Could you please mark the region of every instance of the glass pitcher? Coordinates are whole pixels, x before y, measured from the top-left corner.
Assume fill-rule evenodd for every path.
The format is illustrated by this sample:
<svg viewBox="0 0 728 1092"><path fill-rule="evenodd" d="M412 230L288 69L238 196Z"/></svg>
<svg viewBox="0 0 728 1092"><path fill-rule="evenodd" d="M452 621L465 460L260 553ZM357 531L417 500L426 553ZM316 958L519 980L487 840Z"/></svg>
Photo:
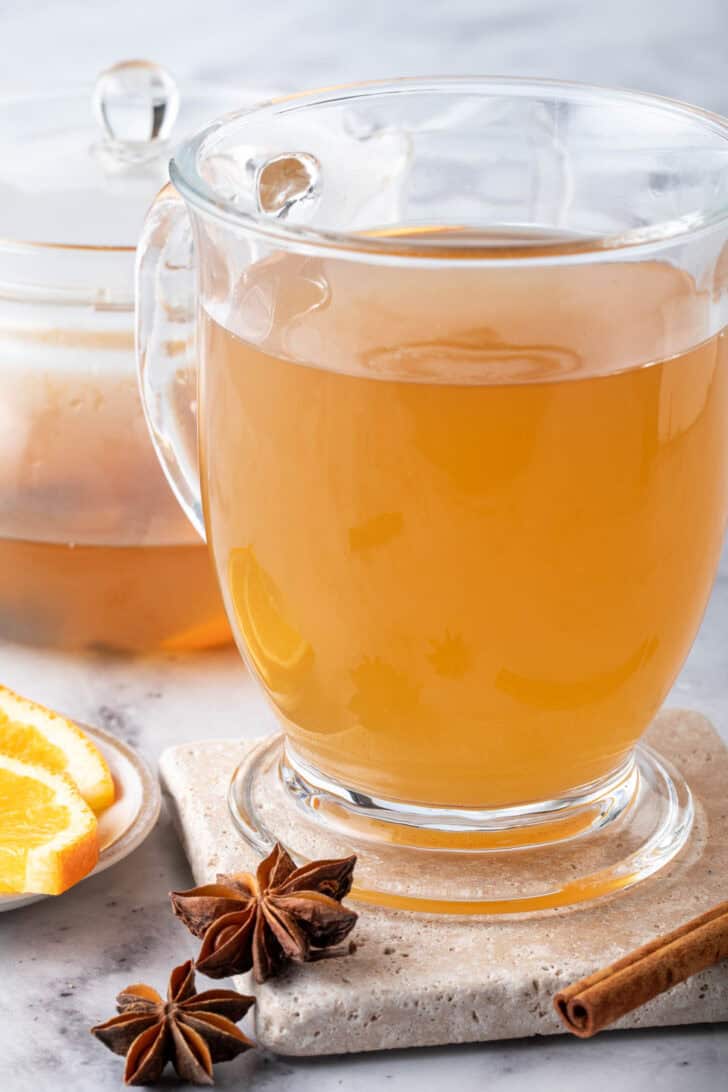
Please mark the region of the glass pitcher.
<svg viewBox="0 0 728 1092"><path fill-rule="evenodd" d="M122 62L101 74L93 89L5 100L1 103L3 159L0 172L0 638L71 649L193 649L229 640L229 631L205 546L181 514L154 456L141 409L135 370L133 276L135 246L148 204L164 180L168 157L181 133L191 133L241 97L239 91L188 87L181 98L169 73L149 61Z"/></svg>
<svg viewBox="0 0 728 1092"><path fill-rule="evenodd" d="M237 646L280 718L281 735L261 745L235 775L230 801L239 829L262 853L278 838L297 858L357 852L359 893L388 904L459 910L527 910L576 902L627 887L661 867L685 844L693 818L689 789L671 764L640 741L679 671L696 634L718 563L728 504L728 351L725 340L728 212L728 123L713 115L656 97L548 81L485 78L402 80L297 95L219 120L181 148L146 223L138 258L138 350L142 394L156 450L184 509L209 544ZM178 399L180 342L191 346L183 374L198 373L197 401Z"/></svg>

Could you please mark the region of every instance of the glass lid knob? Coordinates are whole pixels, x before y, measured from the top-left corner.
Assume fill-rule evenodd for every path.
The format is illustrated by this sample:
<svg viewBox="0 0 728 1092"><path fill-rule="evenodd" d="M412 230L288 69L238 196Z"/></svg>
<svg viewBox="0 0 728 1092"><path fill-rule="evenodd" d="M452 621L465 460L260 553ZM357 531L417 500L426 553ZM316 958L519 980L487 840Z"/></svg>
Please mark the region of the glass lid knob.
<svg viewBox="0 0 728 1092"><path fill-rule="evenodd" d="M118 62L98 75L93 94L93 106L97 119L105 132L106 144L120 160L142 160L155 157L170 135L179 111L179 92L175 81L168 71L154 62L143 60Z"/></svg>

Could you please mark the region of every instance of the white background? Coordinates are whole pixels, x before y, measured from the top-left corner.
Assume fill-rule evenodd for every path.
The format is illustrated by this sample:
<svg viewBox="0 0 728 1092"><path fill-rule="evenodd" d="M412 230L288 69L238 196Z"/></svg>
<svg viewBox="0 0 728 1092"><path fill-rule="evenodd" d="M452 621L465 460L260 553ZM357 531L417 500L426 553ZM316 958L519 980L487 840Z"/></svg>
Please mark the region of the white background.
<svg viewBox="0 0 728 1092"><path fill-rule="evenodd" d="M126 0L114 3L73 0L0 0L0 92L49 90L63 84L90 84L97 70L119 59L143 56L162 62L181 80L196 78L291 89L365 78L428 73L538 74L624 85L676 96L728 113L728 3L724 0L371 0L261 0ZM112 999L121 987L140 978L162 987L169 967L179 960L181 937L166 908L166 891L189 884L189 873L169 822L164 818L151 840L127 862L65 895L0 918L0 1087L5 1092L95 1091L120 1087L122 1063L90 1038L86 1027L113 1012ZM560 1038L313 1061L296 1061L252 1055L218 1069L218 1087L291 1092L385 1089L409 1092L457 1088L458 1092L557 1092L567 1087L599 1092L634 1092L647 1088L715 1092L728 1086L728 1030L707 1028L605 1035L587 1044ZM170 656L139 664L25 651L0 644L0 680L87 721L112 728L152 759L164 745L204 735L260 734L270 728L270 718L232 652L186 658ZM706 711L728 739L728 584L725 566L699 639L670 701Z"/></svg>

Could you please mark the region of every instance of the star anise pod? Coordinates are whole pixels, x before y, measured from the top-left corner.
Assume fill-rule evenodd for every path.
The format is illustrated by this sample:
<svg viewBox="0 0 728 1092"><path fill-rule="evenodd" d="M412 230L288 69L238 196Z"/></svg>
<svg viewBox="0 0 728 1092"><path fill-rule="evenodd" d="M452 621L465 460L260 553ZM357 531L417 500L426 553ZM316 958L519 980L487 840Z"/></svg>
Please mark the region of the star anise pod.
<svg viewBox="0 0 728 1092"><path fill-rule="evenodd" d="M174 912L194 935L204 939L195 966L211 978L227 977L253 969L255 980L261 983L278 972L290 960L303 962L320 957L321 951L340 942L349 934L357 919L357 914L340 903L350 890L356 857L313 861L298 868L279 843L258 867L256 874L218 875L217 882L182 892L170 893Z"/></svg>
<svg viewBox="0 0 728 1092"><path fill-rule="evenodd" d="M128 1085L148 1085L158 1080L167 1062L171 1060L179 1078L200 1085L213 1085L213 1063L230 1060L255 1045L236 1026L254 1002L254 998L230 990L216 989L196 994L192 961L188 961L172 970L166 1003L154 989L144 984L130 985L117 996L118 1015L92 1028L91 1032L113 1052L127 1057L123 1081Z"/></svg>

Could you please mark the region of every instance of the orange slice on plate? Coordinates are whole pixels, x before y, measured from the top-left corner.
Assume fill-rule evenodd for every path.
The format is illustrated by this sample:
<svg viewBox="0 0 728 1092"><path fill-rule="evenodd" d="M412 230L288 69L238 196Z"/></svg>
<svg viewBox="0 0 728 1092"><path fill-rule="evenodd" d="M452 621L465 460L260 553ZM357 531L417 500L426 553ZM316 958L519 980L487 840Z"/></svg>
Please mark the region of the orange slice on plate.
<svg viewBox="0 0 728 1092"><path fill-rule="evenodd" d="M114 803L115 793L112 777L106 762L98 749L76 724L49 709L21 697L5 687L0 687L0 754L42 767L52 773L65 773L72 779L86 803L97 813Z"/></svg>
<svg viewBox="0 0 728 1092"><path fill-rule="evenodd" d="M0 892L59 894L80 880L95 867L99 854L96 817L67 774L52 772L41 766L0 754Z"/></svg>

